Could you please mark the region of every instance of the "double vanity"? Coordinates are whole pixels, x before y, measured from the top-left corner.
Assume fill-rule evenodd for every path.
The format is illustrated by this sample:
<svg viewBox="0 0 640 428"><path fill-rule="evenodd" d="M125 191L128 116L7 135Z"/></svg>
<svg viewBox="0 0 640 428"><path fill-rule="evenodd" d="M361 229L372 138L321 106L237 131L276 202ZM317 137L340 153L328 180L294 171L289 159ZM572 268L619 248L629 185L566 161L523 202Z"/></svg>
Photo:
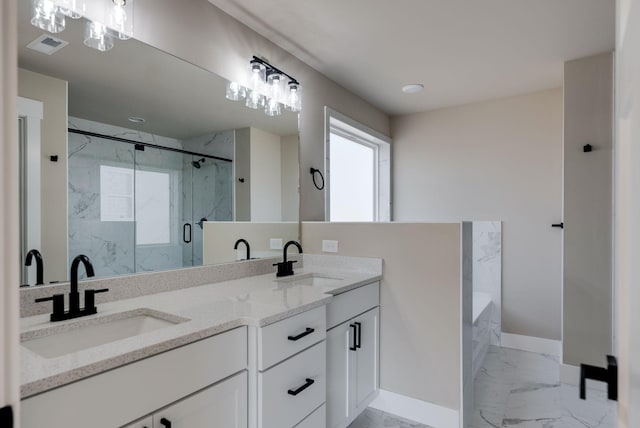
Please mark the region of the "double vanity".
<svg viewBox="0 0 640 428"><path fill-rule="evenodd" d="M201 427L302 428L347 427L376 396L378 385L379 282L382 272L382 260L310 255L299 255L295 275L277 278L268 260L250 261L129 277L137 282L126 287L127 277L81 282L80 288L109 286L110 292L98 297L98 314L51 324L48 314L30 315L35 307L23 311L21 335L22 391L22 427L74 427L197 428ZM50 291L50 286L23 291L23 301ZM165 280L173 274L174 286Z"/></svg>

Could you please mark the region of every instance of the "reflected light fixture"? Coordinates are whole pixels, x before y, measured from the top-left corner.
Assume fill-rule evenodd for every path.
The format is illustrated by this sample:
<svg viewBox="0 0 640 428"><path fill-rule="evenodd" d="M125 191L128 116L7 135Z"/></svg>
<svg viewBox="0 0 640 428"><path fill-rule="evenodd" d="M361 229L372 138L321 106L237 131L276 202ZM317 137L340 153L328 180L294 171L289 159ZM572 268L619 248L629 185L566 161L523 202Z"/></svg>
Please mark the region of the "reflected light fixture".
<svg viewBox="0 0 640 428"><path fill-rule="evenodd" d="M244 87L234 80L226 83L226 98L233 101L245 100L245 106L254 109L263 109L268 116L278 116L282 114L283 106L287 111L301 112L301 102L300 83L293 77L263 60L255 56L250 60L249 67L248 86Z"/></svg>
<svg viewBox="0 0 640 428"><path fill-rule="evenodd" d="M123 40L131 38L133 34L133 0L75 0L32 0L32 15L31 24L51 33L57 33L65 30L66 18L78 19L87 15L87 6L89 2L91 19L87 18L84 41L85 45L103 52L112 49L114 37Z"/></svg>

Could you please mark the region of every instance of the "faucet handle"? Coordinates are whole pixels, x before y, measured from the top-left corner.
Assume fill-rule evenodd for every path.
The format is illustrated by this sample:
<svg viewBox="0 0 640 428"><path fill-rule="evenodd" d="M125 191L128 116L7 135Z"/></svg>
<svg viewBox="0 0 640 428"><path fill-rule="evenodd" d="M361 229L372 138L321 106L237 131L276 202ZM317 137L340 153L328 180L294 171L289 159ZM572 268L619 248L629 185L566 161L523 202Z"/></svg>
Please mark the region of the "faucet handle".
<svg viewBox="0 0 640 428"><path fill-rule="evenodd" d="M95 305L95 294L100 293L108 292L110 290L107 288L101 289L96 290L92 289L85 289L85 302L84 313L87 314L97 313L97 309Z"/></svg>
<svg viewBox="0 0 640 428"><path fill-rule="evenodd" d="M35 299L36 303L49 301L53 301L53 312L51 315L51 319L57 318L63 315L65 311L64 306L64 294L54 294L53 296L42 298Z"/></svg>

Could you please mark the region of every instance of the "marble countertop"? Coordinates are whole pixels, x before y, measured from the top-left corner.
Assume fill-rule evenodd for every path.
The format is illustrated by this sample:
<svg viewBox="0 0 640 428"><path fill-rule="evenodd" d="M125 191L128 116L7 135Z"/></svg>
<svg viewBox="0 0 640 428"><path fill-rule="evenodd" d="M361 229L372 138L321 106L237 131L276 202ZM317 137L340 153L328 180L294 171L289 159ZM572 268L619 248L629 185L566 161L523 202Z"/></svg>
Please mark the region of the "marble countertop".
<svg viewBox="0 0 640 428"><path fill-rule="evenodd" d="M26 398L75 381L241 326L247 325L261 327L325 304L331 300L333 295L339 294L380 279L380 273L339 270L302 268L298 269L295 276L283 278L289 282L278 281L274 274L260 275L100 304L96 315L50 324L48 314L21 318L21 337L38 336L37 331L46 328L65 330L65 325L77 323L91 324L97 317L114 317L123 312L144 309L151 313L157 311L187 320L178 324L168 326L146 333L54 358L45 358L21 345L21 397ZM325 285L299 285L290 280L312 273L340 278Z"/></svg>

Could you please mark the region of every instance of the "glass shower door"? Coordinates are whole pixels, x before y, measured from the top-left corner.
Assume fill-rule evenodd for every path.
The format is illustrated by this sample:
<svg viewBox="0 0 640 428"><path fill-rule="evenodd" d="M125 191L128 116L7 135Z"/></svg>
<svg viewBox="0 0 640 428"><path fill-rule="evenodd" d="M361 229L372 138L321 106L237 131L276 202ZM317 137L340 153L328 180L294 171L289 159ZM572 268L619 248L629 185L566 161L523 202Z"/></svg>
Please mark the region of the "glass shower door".
<svg viewBox="0 0 640 428"><path fill-rule="evenodd" d="M138 146L135 158L135 262L136 272L165 270L193 266L192 178L193 174L192 156L178 152L147 147Z"/></svg>

